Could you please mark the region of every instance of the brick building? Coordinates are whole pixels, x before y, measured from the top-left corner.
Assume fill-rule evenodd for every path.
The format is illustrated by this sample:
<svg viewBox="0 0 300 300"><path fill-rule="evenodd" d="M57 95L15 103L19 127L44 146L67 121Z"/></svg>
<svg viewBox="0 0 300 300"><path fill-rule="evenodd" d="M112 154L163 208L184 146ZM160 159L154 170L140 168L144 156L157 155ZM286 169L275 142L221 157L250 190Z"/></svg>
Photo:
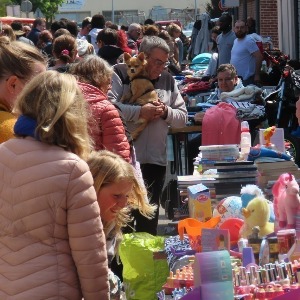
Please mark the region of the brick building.
<svg viewBox="0 0 300 300"><path fill-rule="evenodd" d="M240 0L240 4L238 9L237 18L241 19L245 19L250 16L254 18L257 22L257 33L264 37L271 37L274 47L278 48L286 54L289 54L292 59L299 59L299 53L300 51L299 46L300 30L299 26L300 12L300 0Z"/></svg>

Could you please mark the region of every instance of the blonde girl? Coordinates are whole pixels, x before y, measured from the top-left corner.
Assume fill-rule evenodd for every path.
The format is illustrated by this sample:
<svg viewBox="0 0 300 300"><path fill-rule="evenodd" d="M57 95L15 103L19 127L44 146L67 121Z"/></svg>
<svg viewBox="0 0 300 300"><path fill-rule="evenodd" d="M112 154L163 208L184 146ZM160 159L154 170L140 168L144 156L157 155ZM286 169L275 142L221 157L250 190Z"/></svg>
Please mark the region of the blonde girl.
<svg viewBox="0 0 300 300"><path fill-rule="evenodd" d="M94 186L97 194L97 198L100 209L101 219L104 227L104 231L106 238L106 243L109 265L117 252L122 238L122 233L121 228L126 226L131 221L130 214L131 208L138 209L142 215L148 218L153 218L156 208L145 201L146 196L145 193L146 189L137 180L133 166L128 163L118 155L105 150L91 153L87 162L94 179ZM119 278L110 271L109 275L110 289L110 300L120 300L122 286Z"/></svg>
<svg viewBox="0 0 300 300"><path fill-rule="evenodd" d="M132 165L128 163L118 155L106 150L102 150L90 154L87 162L94 179L94 185L98 198L98 203L100 207L102 221L107 240L110 236L117 237L121 237L121 228L127 226L131 219L129 212L131 208L140 210L141 214L149 219L153 217L156 207L151 205L145 201L146 197L146 189L140 185L139 181L136 177L134 169Z"/></svg>
<svg viewBox="0 0 300 300"><path fill-rule="evenodd" d="M78 300L109 299L107 254L104 235L97 198L93 184L93 179L85 160L90 152L91 146L87 126L87 114L86 103L77 84L76 79L71 75L58 73L54 71L47 71L38 75L28 83L17 98L14 112L19 116L14 127L16 137L0 144L0 226L1 230L0 239L0 293L2 299L67 299Z"/></svg>

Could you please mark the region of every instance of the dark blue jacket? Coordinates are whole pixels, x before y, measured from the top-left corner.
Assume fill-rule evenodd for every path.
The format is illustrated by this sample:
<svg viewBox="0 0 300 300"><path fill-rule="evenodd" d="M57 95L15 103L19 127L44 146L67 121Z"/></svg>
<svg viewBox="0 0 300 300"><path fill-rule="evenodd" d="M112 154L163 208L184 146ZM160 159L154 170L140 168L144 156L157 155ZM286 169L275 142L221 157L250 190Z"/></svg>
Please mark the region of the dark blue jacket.
<svg viewBox="0 0 300 300"><path fill-rule="evenodd" d="M32 29L28 35L27 38L33 42L35 46L36 44L37 46L38 39L41 32L41 31L36 28L32 28Z"/></svg>

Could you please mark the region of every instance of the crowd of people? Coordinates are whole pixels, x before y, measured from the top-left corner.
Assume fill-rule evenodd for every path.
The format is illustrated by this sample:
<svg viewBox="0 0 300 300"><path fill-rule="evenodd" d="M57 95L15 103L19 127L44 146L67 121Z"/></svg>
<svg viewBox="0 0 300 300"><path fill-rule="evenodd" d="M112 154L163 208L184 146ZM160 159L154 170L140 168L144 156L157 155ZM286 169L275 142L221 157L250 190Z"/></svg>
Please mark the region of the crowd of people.
<svg viewBox="0 0 300 300"><path fill-rule="evenodd" d="M185 103L172 75L180 70L184 58L182 31L178 25L170 24L166 29L158 28L150 18L143 24L132 23L125 29L106 21L102 15L98 14L84 19L80 30L74 21L63 19L53 22L47 31L45 19L37 18L30 30L15 20L11 25L4 25L0 34L0 238L0 298L29 299L53 298L82 299L120 299L120 284L111 267L112 258L116 256L122 236L122 230L133 230L157 234L159 200L165 180L167 161L167 136L169 127L184 127L187 120L187 111ZM238 63L231 74L232 68L218 69L218 80L222 91L233 90L238 82L237 75L243 74L243 84L260 80L257 73L260 58L254 44L245 37L245 21L237 21L234 28L235 34L231 29L231 19L226 15L220 18L219 26L211 30L214 35L212 51L217 54L215 70L222 64L241 62L240 58L246 47L251 53L242 58L251 63L251 68L246 69L247 63ZM130 91L130 82L126 65L121 62L124 52L133 56L142 51L147 59L146 72L157 93L159 101L140 106L122 103L122 97ZM140 118L147 120L148 124L136 140L132 140L130 133L135 129ZM232 52L227 46L232 43Z"/></svg>

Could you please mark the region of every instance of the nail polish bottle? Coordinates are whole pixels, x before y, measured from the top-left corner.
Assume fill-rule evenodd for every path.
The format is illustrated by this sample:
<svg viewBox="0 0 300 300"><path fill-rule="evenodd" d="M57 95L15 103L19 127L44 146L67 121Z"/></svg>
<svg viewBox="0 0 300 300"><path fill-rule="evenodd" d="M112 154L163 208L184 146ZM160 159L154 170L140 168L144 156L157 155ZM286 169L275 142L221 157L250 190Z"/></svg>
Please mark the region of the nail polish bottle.
<svg viewBox="0 0 300 300"><path fill-rule="evenodd" d="M274 297L280 296L280 295L284 294L284 291L281 284L276 284L275 286L275 290Z"/></svg>
<svg viewBox="0 0 300 300"><path fill-rule="evenodd" d="M255 300L265 300L265 289L261 286L259 286L257 291L256 292Z"/></svg>
<svg viewBox="0 0 300 300"><path fill-rule="evenodd" d="M297 268L296 273L296 278L298 283L300 284L300 268Z"/></svg>
<svg viewBox="0 0 300 300"><path fill-rule="evenodd" d="M267 285L266 289L265 289L266 291L265 298L269 300L269 299L273 299L275 293L273 285Z"/></svg>
<svg viewBox="0 0 300 300"><path fill-rule="evenodd" d="M174 282L173 273L171 270L169 276L167 279L167 286L171 288L175 287L174 286Z"/></svg>

